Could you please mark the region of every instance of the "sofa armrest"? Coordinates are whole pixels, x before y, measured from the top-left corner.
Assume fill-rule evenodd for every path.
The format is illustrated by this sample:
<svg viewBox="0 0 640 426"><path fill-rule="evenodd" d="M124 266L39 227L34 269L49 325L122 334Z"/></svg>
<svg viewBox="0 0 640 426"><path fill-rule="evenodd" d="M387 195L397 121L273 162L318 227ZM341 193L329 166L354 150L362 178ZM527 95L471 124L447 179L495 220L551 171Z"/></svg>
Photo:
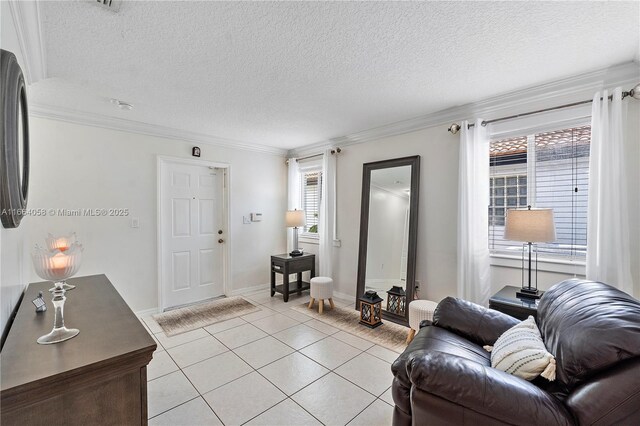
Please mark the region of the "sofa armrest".
<svg viewBox="0 0 640 426"><path fill-rule="evenodd" d="M519 320L496 310L488 309L476 304L460 299L451 297L447 297L439 303L434 313L433 320L433 325L446 329L468 339L481 346L488 345L493 345L500 335L507 330L520 322Z"/></svg>
<svg viewBox="0 0 640 426"><path fill-rule="evenodd" d="M575 422L571 415L559 400L529 382L493 368L462 358L439 352L429 352L413 358L407 368L411 383L414 387L476 412L510 424L571 425Z"/></svg>

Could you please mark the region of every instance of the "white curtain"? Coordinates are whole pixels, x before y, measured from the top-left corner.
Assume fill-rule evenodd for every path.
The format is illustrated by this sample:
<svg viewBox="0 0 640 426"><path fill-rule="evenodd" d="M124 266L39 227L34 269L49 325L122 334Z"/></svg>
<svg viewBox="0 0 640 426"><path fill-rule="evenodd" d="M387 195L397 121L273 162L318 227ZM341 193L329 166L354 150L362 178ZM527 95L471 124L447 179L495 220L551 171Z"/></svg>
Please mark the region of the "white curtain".
<svg viewBox="0 0 640 426"><path fill-rule="evenodd" d="M300 174L298 166L298 161L294 158L290 158L288 161L288 210L301 209L301 202L300 198L301 194L300 185ZM293 236L294 228L287 228L287 252L293 251Z"/></svg>
<svg viewBox="0 0 640 426"><path fill-rule="evenodd" d="M630 267L630 248L629 239L630 229L628 215L626 176L624 169L625 159L624 148L622 88L614 88L612 102L608 100L609 92L605 90L594 95L592 107L591 138L589 176L586 276L588 280L596 280L615 286L628 293L632 293L633 285Z"/></svg>
<svg viewBox="0 0 640 426"><path fill-rule="evenodd" d="M458 213L458 261L457 288L459 297L486 306L490 295L490 271L488 241L489 168L489 142L487 128L482 126L482 120L478 119L472 129L468 129L468 122L464 121L461 126L459 166Z"/></svg>
<svg viewBox="0 0 640 426"><path fill-rule="evenodd" d="M323 158L321 199L319 215L319 272L321 276L329 277L333 277L333 268L334 264L333 251L333 242L336 237L336 178L337 154L332 154L331 149L327 149L324 153Z"/></svg>

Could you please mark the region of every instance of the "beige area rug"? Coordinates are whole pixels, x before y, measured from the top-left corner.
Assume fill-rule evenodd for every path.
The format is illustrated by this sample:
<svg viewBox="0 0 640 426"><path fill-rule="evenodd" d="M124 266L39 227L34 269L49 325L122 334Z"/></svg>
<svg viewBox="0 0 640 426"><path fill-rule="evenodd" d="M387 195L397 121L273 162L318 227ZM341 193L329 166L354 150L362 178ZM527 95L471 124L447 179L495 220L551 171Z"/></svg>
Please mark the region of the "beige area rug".
<svg viewBox="0 0 640 426"><path fill-rule="evenodd" d="M309 309L307 304L300 305L292 307L292 309L339 329L357 336L369 341L397 352L402 352L406 347L406 340L408 332L408 328L392 322L383 320L383 324L375 329L371 329L363 325L359 324L360 318L360 312L350 308L343 308L337 307L331 310L326 303L323 314L319 314L317 308L317 304L314 305L314 309Z"/></svg>
<svg viewBox="0 0 640 426"><path fill-rule="evenodd" d="M161 327L167 336L170 337L226 320L245 315L260 310L260 308L252 304L243 298L237 296L235 297L225 298L190 306L185 307L154 315L153 318Z"/></svg>

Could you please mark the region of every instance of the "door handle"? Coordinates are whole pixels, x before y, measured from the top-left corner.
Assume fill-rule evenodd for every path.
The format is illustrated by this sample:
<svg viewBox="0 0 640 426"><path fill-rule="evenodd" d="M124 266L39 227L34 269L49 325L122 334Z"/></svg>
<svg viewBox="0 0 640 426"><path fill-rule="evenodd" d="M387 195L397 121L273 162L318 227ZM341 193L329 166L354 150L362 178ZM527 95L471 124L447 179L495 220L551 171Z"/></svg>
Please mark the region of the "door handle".
<svg viewBox="0 0 640 426"><path fill-rule="evenodd" d="M222 244L220 243L224 243L224 239L220 239L219 238L218 243Z"/></svg>

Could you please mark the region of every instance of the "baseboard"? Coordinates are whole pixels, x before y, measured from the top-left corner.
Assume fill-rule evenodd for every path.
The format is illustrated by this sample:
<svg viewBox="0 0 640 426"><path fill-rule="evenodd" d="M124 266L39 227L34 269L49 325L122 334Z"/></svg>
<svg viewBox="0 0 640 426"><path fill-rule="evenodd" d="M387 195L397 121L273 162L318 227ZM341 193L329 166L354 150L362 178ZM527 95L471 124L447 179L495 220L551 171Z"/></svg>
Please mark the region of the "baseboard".
<svg viewBox="0 0 640 426"><path fill-rule="evenodd" d="M261 290L267 290L270 288L270 284L261 284L259 285L258 285L247 287L242 288L231 291L228 295L229 296L235 296L250 292Z"/></svg>
<svg viewBox="0 0 640 426"><path fill-rule="evenodd" d="M136 311L135 314L136 316L141 318L144 317L151 315L153 315L158 313L161 311L156 307L154 308L144 310Z"/></svg>

